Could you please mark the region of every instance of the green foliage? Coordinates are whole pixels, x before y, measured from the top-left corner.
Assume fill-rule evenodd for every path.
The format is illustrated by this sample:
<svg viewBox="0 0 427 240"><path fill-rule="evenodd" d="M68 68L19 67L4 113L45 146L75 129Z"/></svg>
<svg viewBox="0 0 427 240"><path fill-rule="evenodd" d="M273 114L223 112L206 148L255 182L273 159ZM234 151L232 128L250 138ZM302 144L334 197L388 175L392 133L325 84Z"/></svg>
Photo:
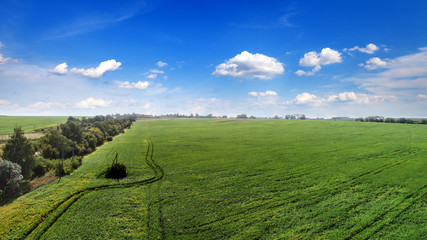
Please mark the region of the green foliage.
<svg viewBox="0 0 427 240"><path fill-rule="evenodd" d="M62 124L60 125L62 135L63 135L67 138L77 143L81 143L83 139L83 130L79 121L72 118L73 119L66 122L68 123Z"/></svg>
<svg viewBox="0 0 427 240"><path fill-rule="evenodd" d="M17 164L21 166L23 176L26 178L30 176L30 170L33 159L34 154L34 150L29 140L25 137L21 127L16 127L14 130L14 134L12 135L10 140L8 141L3 150L3 158Z"/></svg>
<svg viewBox="0 0 427 240"><path fill-rule="evenodd" d="M40 146L39 148L43 156L43 157L53 159L61 158L63 153L65 158L72 156L73 149L77 149L77 144L71 140L62 135L60 131L56 130L50 130L46 135L39 139Z"/></svg>
<svg viewBox="0 0 427 240"><path fill-rule="evenodd" d="M0 192L2 192L2 195L0 195L0 202L6 198L12 198L16 189L17 189L19 185L23 178L21 174L21 167L17 164L7 160L4 160L0 159Z"/></svg>

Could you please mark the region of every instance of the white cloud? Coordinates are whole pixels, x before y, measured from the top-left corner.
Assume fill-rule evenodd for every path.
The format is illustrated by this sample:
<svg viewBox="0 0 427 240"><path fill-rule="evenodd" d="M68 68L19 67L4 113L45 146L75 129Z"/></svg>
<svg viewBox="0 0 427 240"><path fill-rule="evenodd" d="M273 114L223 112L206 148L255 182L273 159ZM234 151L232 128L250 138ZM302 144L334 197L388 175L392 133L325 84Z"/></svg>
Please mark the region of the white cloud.
<svg viewBox="0 0 427 240"><path fill-rule="evenodd" d="M146 77L151 80L155 80L157 78L157 74L156 74L152 73L154 74L150 74Z"/></svg>
<svg viewBox="0 0 427 240"><path fill-rule="evenodd" d="M267 90L266 92L249 92L248 95L253 96L265 97L266 96L277 96L278 94L274 91Z"/></svg>
<svg viewBox="0 0 427 240"><path fill-rule="evenodd" d="M294 73L299 76L305 75L308 73L302 70L299 70Z"/></svg>
<svg viewBox="0 0 427 240"><path fill-rule="evenodd" d="M146 103L143 107L145 109L150 109L151 105L150 103Z"/></svg>
<svg viewBox="0 0 427 240"><path fill-rule="evenodd" d="M323 104L325 100L318 97L312 94L310 94L306 92L303 93L298 95L297 95L295 99L292 102L296 104L304 104L319 105Z"/></svg>
<svg viewBox="0 0 427 240"><path fill-rule="evenodd" d="M43 109L58 108L62 108L66 106L65 104L50 102L36 102L28 106L27 107L27 108L34 109Z"/></svg>
<svg viewBox="0 0 427 240"><path fill-rule="evenodd" d="M372 54L376 51L379 50L379 46L378 48L375 44L371 43L369 44L364 48L360 48L359 46L356 46L352 48L348 49L348 51L353 51L357 50L364 53Z"/></svg>
<svg viewBox="0 0 427 240"><path fill-rule="evenodd" d="M215 75L235 77L249 78L270 79L276 75L281 74L284 72L283 64L279 62L276 58L270 57L258 53L252 54L244 50L241 54L237 54L236 56L217 66L215 71L211 74Z"/></svg>
<svg viewBox="0 0 427 240"><path fill-rule="evenodd" d="M301 70L299 70L294 73L299 76L305 75L308 76L312 76L317 72L321 70L321 66L319 65L317 66L316 66L310 71L306 71L308 72Z"/></svg>
<svg viewBox="0 0 427 240"><path fill-rule="evenodd" d="M304 57L300 59L299 63L301 66L310 67L315 67L309 72L308 72L301 70L296 71L295 73L299 76L305 75L310 76L315 75L313 74L321 70L321 65L327 65L335 63L339 63L342 61L341 54L341 53L335 50L328 48L323 48L321 52L319 53L312 51L304 54Z"/></svg>
<svg viewBox="0 0 427 240"><path fill-rule="evenodd" d="M158 61L156 65L159 67L164 67L168 65L166 62Z"/></svg>
<svg viewBox="0 0 427 240"><path fill-rule="evenodd" d="M54 68L55 69L49 70L49 72L62 75L67 73L68 70L67 69L68 66L66 62L59 64Z"/></svg>
<svg viewBox="0 0 427 240"><path fill-rule="evenodd" d="M387 66L390 63L381 59L377 57L373 57L366 61L366 63L365 68L369 70L373 70L379 68Z"/></svg>
<svg viewBox="0 0 427 240"><path fill-rule="evenodd" d="M16 104L12 104L10 101L6 100L0 99L0 108L15 108L19 106Z"/></svg>
<svg viewBox="0 0 427 240"><path fill-rule="evenodd" d="M160 74L164 74L164 71L155 69L151 69L150 71L151 73Z"/></svg>
<svg viewBox="0 0 427 240"><path fill-rule="evenodd" d="M121 63L113 59L99 63L101 64L96 68L85 69L81 68L80 69L74 68L71 69L71 72L80 75L92 78L98 78L105 74L108 71L113 71L117 69L121 66Z"/></svg>
<svg viewBox="0 0 427 240"><path fill-rule="evenodd" d="M133 88L140 89L142 90L147 89L150 84L148 81L143 81L145 82L139 81L136 83L131 83L127 81L122 82L120 81L114 81L118 86L120 88L132 89Z"/></svg>
<svg viewBox="0 0 427 240"><path fill-rule="evenodd" d="M299 64L302 66L314 66L327 65L335 63L338 63L342 61L341 54L341 53L335 50L333 50L329 48L323 48L321 52L319 53L318 53L314 51L306 53L302 59L301 57Z"/></svg>
<svg viewBox="0 0 427 240"><path fill-rule="evenodd" d="M89 108L94 109L98 107L107 107L112 104L112 101L110 100L105 100L101 98L100 99L96 99L92 97L91 97L75 104L75 107L80 108Z"/></svg>
<svg viewBox="0 0 427 240"><path fill-rule="evenodd" d="M427 91L427 48L420 48L418 53L406 55L389 60L386 60L387 64L382 67L381 71L369 74L358 75L344 79L342 81L350 81L355 83L367 90L379 95L400 95L400 99L405 97L408 101L411 99L420 91Z"/></svg>
<svg viewBox="0 0 427 240"><path fill-rule="evenodd" d="M370 95L361 93L347 92L340 93L336 95L331 95L325 98L322 98L312 94L305 92L298 95L293 100L285 102L288 105L296 104L301 105L309 105L318 106L328 104L328 103L339 102L355 104L369 104L382 102L387 101L392 101L397 98L393 96L384 96Z"/></svg>
<svg viewBox="0 0 427 240"><path fill-rule="evenodd" d="M168 76L163 76L163 79L166 80L168 79Z"/></svg>
<svg viewBox="0 0 427 240"><path fill-rule="evenodd" d="M427 95L423 94L418 94L416 97L418 98L416 99L423 100L427 99Z"/></svg>
<svg viewBox="0 0 427 240"><path fill-rule="evenodd" d="M14 63L19 62L19 60L10 58L11 57L4 57L2 53L0 51L0 65L8 63L11 63L9 62ZM0 50L3 46L3 43L0 42Z"/></svg>

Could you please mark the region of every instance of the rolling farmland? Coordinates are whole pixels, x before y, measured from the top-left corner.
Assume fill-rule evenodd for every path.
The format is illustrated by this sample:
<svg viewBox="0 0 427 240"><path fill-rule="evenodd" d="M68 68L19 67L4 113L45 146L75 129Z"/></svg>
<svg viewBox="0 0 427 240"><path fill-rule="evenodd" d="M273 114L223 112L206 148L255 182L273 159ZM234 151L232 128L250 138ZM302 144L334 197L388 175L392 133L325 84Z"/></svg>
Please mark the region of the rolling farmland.
<svg viewBox="0 0 427 240"><path fill-rule="evenodd" d="M21 126L25 133L29 133L34 130L39 129L50 127L53 127L66 122L68 117L64 116L30 116L32 117L24 116L0 116L0 134L4 135L5 134L12 134L14 131L14 127Z"/></svg>
<svg viewBox="0 0 427 240"><path fill-rule="evenodd" d="M425 239L427 234L427 128L423 125L412 125L354 122L257 120L253 121L182 120L136 122L130 129L85 158L81 167L70 175L42 187L0 208L0 239L66 239L72 237L78 239L302 239L366 239L370 238L393 239ZM117 151L120 162L125 163L128 169L128 177L120 181L103 179L103 172Z"/></svg>

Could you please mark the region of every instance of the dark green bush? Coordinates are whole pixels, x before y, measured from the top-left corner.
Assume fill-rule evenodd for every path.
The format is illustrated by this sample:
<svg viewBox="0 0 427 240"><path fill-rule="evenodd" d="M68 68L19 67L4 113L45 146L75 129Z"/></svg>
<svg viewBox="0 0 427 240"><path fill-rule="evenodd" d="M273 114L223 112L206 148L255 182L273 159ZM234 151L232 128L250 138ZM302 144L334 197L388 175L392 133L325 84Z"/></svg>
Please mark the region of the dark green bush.
<svg viewBox="0 0 427 240"><path fill-rule="evenodd" d="M106 178L120 179L125 177L127 176L126 167L124 164L116 162L117 163L114 163L110 166L107 169L106 174Z"/></svg>
<svg viewBox="0 0 427 240"><path fill-rule="evenodd" d="M113 137L112 136L108 136L106 139L108 140L106 141L112 141L113 139Z"/></svg>
<svg viewBox="0 0 427 240"><path fill-rule="evenodd" d="M58 162L55 166L55 176L64 176L65 174L65 172L61 162Z"/></svg>
<svg viewBox="0 0 427 240"><path fill-rule="evenodd" d="M46 172L46 170L45 166L44 166L40 164L36 164L33 169L33 177L39 177L43 176Z"/></svg>

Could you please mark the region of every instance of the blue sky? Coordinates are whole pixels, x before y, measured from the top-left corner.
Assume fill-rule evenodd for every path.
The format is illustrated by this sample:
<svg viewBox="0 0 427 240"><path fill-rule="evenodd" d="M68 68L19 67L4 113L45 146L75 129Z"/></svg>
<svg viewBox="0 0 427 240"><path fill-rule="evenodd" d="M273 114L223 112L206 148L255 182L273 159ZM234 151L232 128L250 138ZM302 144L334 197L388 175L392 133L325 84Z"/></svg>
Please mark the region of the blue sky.
<svg viewBox="0 0 427 240"><path fill-rule="evenodd" d="M227 115L234 116L240 113L268 117L302 113L310 117L359 116L379 115L389 117L427 117L427 1L421 1L236 1L42 1L29 1L1 0L0 9L0 115L84 115L128 113L166 114L170 113Z"/></svg>

